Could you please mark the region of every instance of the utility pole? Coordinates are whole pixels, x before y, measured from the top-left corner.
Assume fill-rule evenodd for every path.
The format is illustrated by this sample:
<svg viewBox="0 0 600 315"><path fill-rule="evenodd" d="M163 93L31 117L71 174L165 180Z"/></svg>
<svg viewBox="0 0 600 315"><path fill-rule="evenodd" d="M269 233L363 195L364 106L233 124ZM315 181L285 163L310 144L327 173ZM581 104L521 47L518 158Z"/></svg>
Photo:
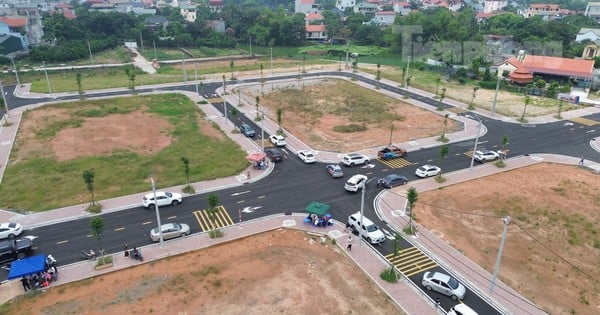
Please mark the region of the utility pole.
<svg viewBox="0 0 600 315"><path fill-rule="evenodd" d="M224 112L225 124L227 124L227 108L225 96L227 94L226 91L226 79L225 75L222 75L223 83L223 100Z"/></svg>
<svg viewBox="0 0 600 315"><path fill-rule="evenodd" d="M199 95L199 89L198 84L197 71L196 66L197 68L197 63L198 62L194 61L194 76L195 82L196 94Z"/></svg>
<svg viewBox="0 0 600 315"><path fill-rule="evenodd" d="M155 182L152 174L151 177L152 188L153 192L154 202L155 213L156 215L159 234L160 243L160 247L163 247L164 242L163 237L163 235L161 225L161 221L159 211L159 207L156 193Z"/></svg>
<svg viewBox="0 0 600 315"><path fill-rule="evenodd" d="M475 141L473 150L470 164L470 168L472 168L474 164L474 160L476 151L477 149L478 141L480 134L481 126L482 122L480 118L476 115L475 116L478 121L477 135Z"/></svg>
<svg viewBox="0 0 600 315"><path fill-rule="evenodd" d="M492 118L494 116L497 99L498 94L499 90L500 76L497 75L497 82L495 94L493 101L492 107L491 110L491 114Z"/></svg>
<svg viewBox="0 0 600 315"><path fill-rule="evenodd" d="M88 49L90 57L91 63L93 65L94 65L93 54L92 56L91 46L89 41L87 41Z"/></svg>
<svg viewBox="0 0 600 315"><path fill-rule="evenodd" d="M408 56L408 61L405 74L404 83L404 88L407 89L408 85L408 73L410 64L411 56Z"/></svg>
<svg viewBox="0 0 600 315"><path fill-rule="evenodd" d="M250 55L252 57L254 56L252 52L252 47L251 34L249 37Z"/></svg>
<svg viewBox="0 0 600 315"><path fill-rule="evenodd" d="M144 47L143 42L142 31L140 31L140 37L141 49L143 53L144 51Z"/></svg>
<svg viewBox="0 0 600 315"><path fill-rule="evenodd" d="M45 61L43 61L43 66L45 74L45 76L47 83L49 93L54 99L54 95L52 91L51 86L48 75L47 70L45 63Z"/></svg>
<svg viewBox="0 0 600 315"><path fill-rule="evenodd" d="M2 82L0 80L0 93L2 93L2 99L4 103L5 111L7 118L10 117L9 113L9 109L7 101L5 96L5 92L4 91Z"/></svg>
<svg viewBox="0 0 600 315"><path fill-rule="evenodd" d="M185 60L185 55L186 54L182 53L182 61L183 69L184 79L184 83L187 83L187 72Z"/></svg>
<svg viewBox="0 0 600 315"><path fill-rule="evenodd" d="M157 55L155 41L153 41L154 57L155 60L157 60Z"/></svg>
<svg viewBox="0 0 600 315"><path fill-rule="evenodd" d="M511 222L511 217L509 216L505 216L507 217L502 218L504 226L502 236L498 253L495 265L495 268L494 268L492 281L490 287L490 294L493 293L497 276L498 271L500 264L504 246L507 235L507 232L508 226Z"/></svg>
<svg viewBox="0 0 600 315"><path fill-rule="evenodd" d="M271 76L273 76L273 49L274 48L270 47L270 64L271 72Z"/></svg>
<svg viewBox="0 0 600 315"><path fill-rule="evenodd" d="M18 71L15 64L14 59L15 58L11 58L11 63L12 61L13 68L15 72L17 83L17 87L21 87L19 86L21 85L19 76Z"/></svg>

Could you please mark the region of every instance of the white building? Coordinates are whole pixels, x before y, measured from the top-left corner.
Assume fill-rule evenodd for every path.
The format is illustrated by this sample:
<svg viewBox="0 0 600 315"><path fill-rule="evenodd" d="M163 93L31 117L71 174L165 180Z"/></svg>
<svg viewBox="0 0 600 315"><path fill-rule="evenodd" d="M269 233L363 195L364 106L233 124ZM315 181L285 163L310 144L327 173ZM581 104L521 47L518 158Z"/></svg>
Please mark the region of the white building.
<svg viewBox="0 0 600 315"><path fill-rule="evenodd" d="M581 42L587 40L594 41L594 42L600 39L600 29L583 28L582 27L578 33L577 33L575 41L577 42Z"/></svg>
<svg viewBox="0 0 600 315"><path fill-rule="evenodd" d="M347 7L348 8L352 8L356 5L356 1L354 0L336 0L336 8L337 8L342 11L345 11Z"/></svg>
<svg viewBox="0 0 600 315"><path fill-rule="evenodd" d="M598 22L600 22L600 2L589 2L584 13L584 15L589 17L597 21Z"/></svg>
<svg viewBox="0 0 600 315"><path fill-rule="evenodd" d="M486 0L484 3L484 8L483 13L490 13L494 12L499 11L505 7L506 7L508 3L507 1L491 0Z"/></svg>

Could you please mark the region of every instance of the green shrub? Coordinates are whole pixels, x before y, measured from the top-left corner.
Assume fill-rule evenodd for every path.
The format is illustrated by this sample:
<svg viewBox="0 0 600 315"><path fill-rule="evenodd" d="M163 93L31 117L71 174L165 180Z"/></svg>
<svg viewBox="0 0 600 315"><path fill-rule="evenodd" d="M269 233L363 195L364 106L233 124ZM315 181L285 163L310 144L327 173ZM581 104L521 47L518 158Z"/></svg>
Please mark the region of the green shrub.
<svg viewBox="0 0 600 315"><path fill-rule="evenodd" d="M350 124L346 125L337 125L333 127L333 130L337 132L346 133L348 133L366 131L367 129L366 125L353 124Z"/></svg>
<svg viewBox="0 0 600 315"><path fill-rule="evenodd" d="M399 278L399 277L395 270L394 270L393 267L389 268L388 268L382 271L380 275L381 279L382 279L390 283L394 283L398 282Z"/></svg>
<svg viewBox="0 0 600 315"><path fill-rule="evenodd" d="M214 238L223 237L224 235L224 233L219 229L215 229L210 231L209 230L208 234L210 238Z"/></svg>

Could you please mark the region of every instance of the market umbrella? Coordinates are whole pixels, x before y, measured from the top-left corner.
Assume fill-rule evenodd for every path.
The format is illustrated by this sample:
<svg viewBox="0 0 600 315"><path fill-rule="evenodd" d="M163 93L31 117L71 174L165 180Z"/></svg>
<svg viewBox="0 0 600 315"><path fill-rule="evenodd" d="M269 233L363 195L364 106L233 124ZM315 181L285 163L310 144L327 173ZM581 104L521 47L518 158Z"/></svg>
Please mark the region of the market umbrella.
<svg viewBox="0 0 600 315"><path fill-rule="evenodd" d="M264 153L260 152L254 152L256 153L252 153L246 156L246 159L257 162L264 160L266 157L266 155Z"/></svg>

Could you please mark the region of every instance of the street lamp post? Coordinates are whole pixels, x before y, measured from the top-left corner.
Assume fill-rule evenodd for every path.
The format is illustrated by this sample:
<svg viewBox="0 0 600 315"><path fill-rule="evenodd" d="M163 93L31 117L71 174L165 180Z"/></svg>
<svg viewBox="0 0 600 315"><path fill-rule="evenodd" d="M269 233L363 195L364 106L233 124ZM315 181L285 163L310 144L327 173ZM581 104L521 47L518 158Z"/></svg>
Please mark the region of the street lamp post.
<svg viewBox="0 0 600 315"><path fill-rule="evenodd" d="M270 64L271 72L271 76L273 76L273 49L274 48L270 47Z"/></svg>
<svg viewBox="0 0 600 315"><path fill-rule="evenodd" d="M196 94L199 95L198 79L197 76L197 63L198 62L194 61L194 78L195 82Z"/></svg>
<svg viewBox="0 0 600 315"><path fill-rule="evenodd" d="M498 270L500 265L502 253L504 247L507 234L508 226L511 222L511 217L509 216L505 216L507 217L502 218L504 226L502 236L496 261L492 280L490 287L490 294L493 293L497 276Z"/></svg>
<svg viewBox="0 0 600 315"><path fill-rule="evenodd" d="M9 109L5 95L2 82L0 80L0 92L2 95L2 99L4 104L6 117L8 118L10 117L9 110Z"/></svg>
<svg viewBox="0 0 600 315"><path fill-rule="evenodd" d="M45 63L45 61L43 61L43 65L45 76L47 82L48 90L52 97L54 98L54 95L52 91L48 75L47 70Z"/></svg>
<svg viewBox="0 0 600 315"><path fill-rule="evenodd" d="M407 79L408 81L408 75L410 63L411 56L408 56L408 60L406 70L404 81L404 88L406 89L408 86Z"/></svg>
<svg viewBox="0 0 600 315"><path fill-rule="evenodd" d="M359 233L359 245L362 246L361 233L362 230L364 225L363 226L364 212L364 203L365 199L366 187L367 182L366 180L362 187L361 197L361 201L360 216L361 214Z"/></svg>
<svg viewBox="0 0 600 315"><path fill-rule="evenodd" d="M264 118L265 120L264 112L261 111L261 144L262 150L264 153Z"/></svg>
<svg viewBox="0 0 600 315"><path fill-rule="evenodd" d="M161 227L161 223L159 211L159 207L157 199L155 184L154 180L153 175L150 176L151 180L153 193L154 200L154 204L155 212L157 220L157 227L159 232L160 246L162 247L164 243L162 231Z"/></svg>
<svg viewBox="0 0 600 315"><path fill-rule="evenodd" d="M478 121L477 135L475 141L471 159L470 168L472 168L474 164L474 160L476 151L477 149L478 141L480 134L482 121L481 120L476 114L475 116Z"/></svg>
<svg viewBox="0 0 600 315"><path fill-rule="evenodd" d="M17 87L20 87L21 85L19 76L18 71L15 64L14 59L15 58L11 58L11 63L12 61L13 68L15 72L17 83Z"/></svg>
<svg viewBox="0 0 600 315"><path fill-rule="evenodd" d="M493 118L495 111L495 109L497 101L498 94L499 90L500 76L497 75L497 82L495 94L493 101L493 103L491 109L491 115Z"/></svg>
<svg viewBox="0 0 600 315"><path fill-rule="evenodd" d="M224 115L226 125L227 123L227 108L226 101L225 97L223 97ZM227 94L226 91L225 75L222 76L223 80L223 96L224 96Z"/></svg>

